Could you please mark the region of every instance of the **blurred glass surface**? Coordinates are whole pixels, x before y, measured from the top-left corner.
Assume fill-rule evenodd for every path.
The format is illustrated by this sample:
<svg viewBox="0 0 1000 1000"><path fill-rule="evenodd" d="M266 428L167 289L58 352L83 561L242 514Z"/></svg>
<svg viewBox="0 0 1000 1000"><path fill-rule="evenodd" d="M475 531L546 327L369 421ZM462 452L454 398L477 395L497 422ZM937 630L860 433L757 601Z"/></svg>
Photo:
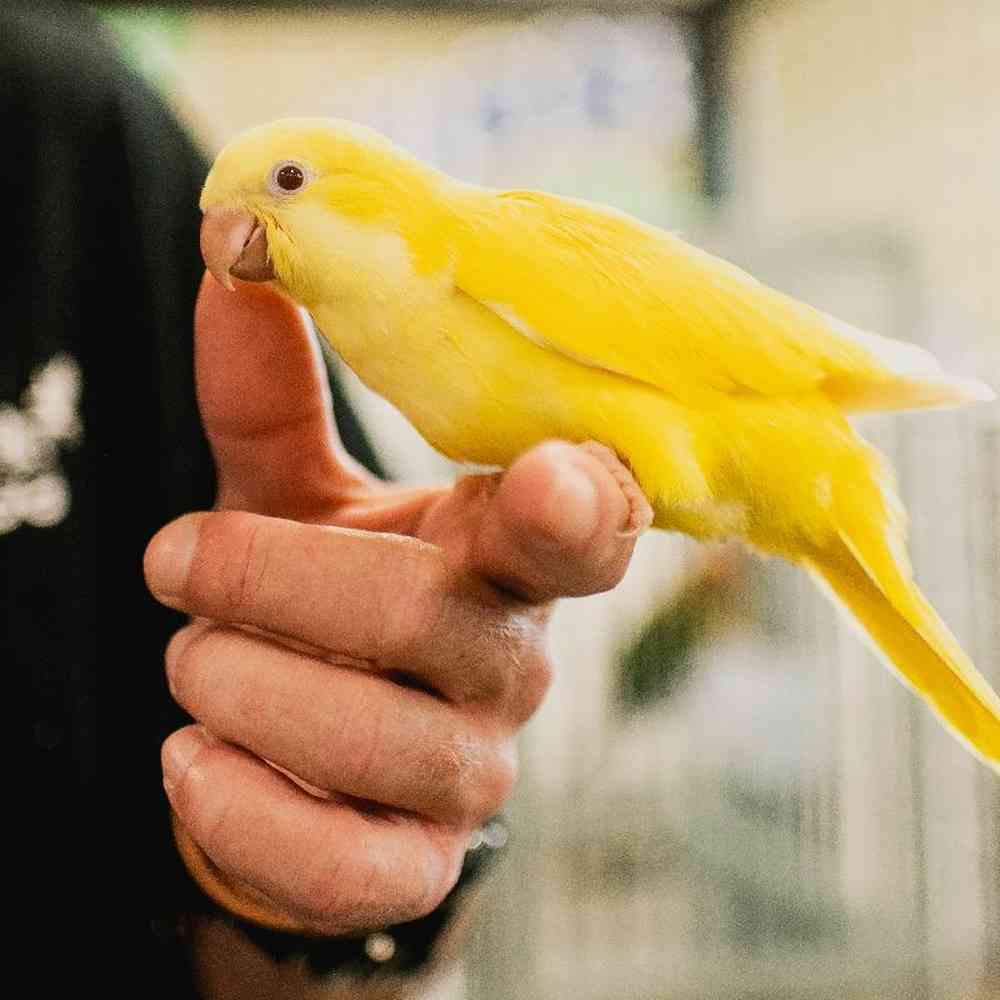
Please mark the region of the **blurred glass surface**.
<svg viewBox="0 0 1000 1000"><path fill-rule="evenodd" d="M880 665L797 570L735 559L721 579L712 575L730 556L704 553L679 536L645 538L626 582L612 594L561 605L551 642L559 673L546 705L525 736L509 860L483 896L483 914L463 967L441 990L456 998L883 998L887 1000L983 1000L1000 994L1000 783L954 742ZM330 114L362 120L463 179L494 185L539 187L614 204L735 259L769 282L864 328L923 343L953 370L1000 383L1000 8L996 0L776 0L718 5L699 23L696 5L526 12L516 5L417 13L364 7L283 11L116 12L111 20L134 60L163 87L210 152L245 126L290 113ZM965 412L869 418L862 427L892 457L912 520L912 550L919 581L985 674L1000 686L1000 405ZM388 405L352 388L393 471L404 479L452 475ZM698 179L704 161L721 166L722 199L704 197ZM716 128L699 130L695 97L717 94ZM675 669L668 683L657 683L656 662Z"/></svg>

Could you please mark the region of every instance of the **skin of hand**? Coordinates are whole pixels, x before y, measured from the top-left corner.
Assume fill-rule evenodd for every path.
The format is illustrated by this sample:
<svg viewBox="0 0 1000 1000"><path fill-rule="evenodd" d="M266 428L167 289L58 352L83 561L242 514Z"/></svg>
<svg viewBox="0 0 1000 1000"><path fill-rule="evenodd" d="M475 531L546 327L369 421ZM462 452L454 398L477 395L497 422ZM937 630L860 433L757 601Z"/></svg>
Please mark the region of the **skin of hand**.
<svg viewBox="0 0 1000 1000"><path fill-rule="evenodd" d="M170 642L165 661L172 695L198 722L171 735L163 746L163 771L181 853L204 889L229 908L271 926L328 936L355 933L417 918L435 909L456 881L471 832L503 805L516 778L515 734L538 707L551 679L543 634L553 598L601 592L619 582L638 535L652 517L627 472L604 448L552 441L533 448L502 474L466 476L449 488L396 488L370 476L345 454L333 428L322 360L299 310L269 286L239 283L231 294L206 275L195 314L195 355L199 404L219 475L217 510L185 515L157 532L145 554L146 583L159 601L194 617Z"/></svg>

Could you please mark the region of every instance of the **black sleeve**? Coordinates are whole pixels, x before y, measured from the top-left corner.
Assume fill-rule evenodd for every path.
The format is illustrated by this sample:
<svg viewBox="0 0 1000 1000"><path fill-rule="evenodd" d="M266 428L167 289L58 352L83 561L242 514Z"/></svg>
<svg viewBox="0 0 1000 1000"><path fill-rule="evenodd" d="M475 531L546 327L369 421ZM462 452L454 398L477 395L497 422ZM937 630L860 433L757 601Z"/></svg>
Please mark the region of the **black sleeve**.
<svg viewBox="0 0 1000 1000"><path fill-rule="evenodd" d="M203 268L198 251L198 196L207 165L157 96L120 63L94 16L79 8L33 5L0 8L0 170L4 232L0 252L4 300L0 388L0 544L5 588L2 661L7 677L32 677L32 712L27 714L34 768L26 770L30 819L21 831L30 886L25 922L41 995L55 995L55 981L84 982L83 969L97 967L104 995L193 995L175 934L176 916L205 906L172 848L158 755L164 736L186 720L169 698L162 668L162 649L182 619L150 599L141 574L142 550L158 528L184 511L212 506L214 471L198 419L193 381L191 316ZM337 416L348 448L370 465L373 457L352 415L342 406ZM124 972L135 964L149 971L139 983Z"/></svg>

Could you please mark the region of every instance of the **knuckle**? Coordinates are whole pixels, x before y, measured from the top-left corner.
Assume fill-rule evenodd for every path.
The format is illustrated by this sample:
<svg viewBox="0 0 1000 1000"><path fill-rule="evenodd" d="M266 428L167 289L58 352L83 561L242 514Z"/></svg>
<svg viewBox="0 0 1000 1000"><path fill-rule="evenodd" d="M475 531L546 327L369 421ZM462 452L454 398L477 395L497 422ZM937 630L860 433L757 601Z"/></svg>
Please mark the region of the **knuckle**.
<svg viewBox="0 0 1000 1000"><path fill-rule="evenodd" d="M241 512L215 512L206 516L200 532L198 550L192 565L189 587L196 602L213 612L237 616L255 603L262 592L269 574L273 553L270 536L261 517Z"/></svg>
<svg viewBox="0 0 1000 1000"><path fill-rule="evenodd" d="M470 691L468 700L484 705L505 720L520 724L535 711L551 681L551 670L542 648L541 637L543 633L536 612L530 610L523 612L507 612L493 622L491 626L479 630L480 642L473 646L466 669Z"/></svg>
<svg viewBox="0 0 1000 1000"><path fill-rule="evenodd" d="M364 796L368 790L378 788L387 763L383 749L391 743L380 699L370 695L359 695L348 705L338 706L335 718L331 718L331 727L322 742L324 758L329 761L328 784L333 785L346 779L353 787L354 793Z"/></svg>
<svg viewBox="0 0 1000 1000"><path fill-rule="evenodd" d="M506 714L515 727L521 727L538 710L552 684L554 673L553 665L541 643L535 643L522 655L518 677L506 707Z"/></svg>
<svg viewBox="0 0 1000 1000"><path fill-rule="evenodd" d="M440 791L443 806L442 813L459 826L466 829L474 827L497 811L510 795L517 776L516 756L506 744L498 747L470 736L456 736L443 743L427 763L428 781Z"/></svg>
<svg viewBox="0 0 1000 1000"><path fill-rule="evenodd" d="M512 792L517 779L518 767L515 745L512 740L495 749L482 776L480 800L477 804L475 819L477 825L498 811L508 799Z"/></svg>
<svg viewBox="0 0 1000 1000"><path fill-rule="evenodd" d="M526 616L518 614L505 614L480 630L480 641L474 650L476 661L469 671L469 678L475 682L474 699L488 704L502 705L509 701L516 690L525 651L534 627Z"/></svg>
<svg viewBox="0 0 1000 1000"><path fill-rule="evenodd" d="M448 689L451 699L459 704L476 705L495 711L506 704L514 695L522 669L521 662L525 649L530 645L535 628L530 616L491 606L476 600L462 602L451 635L460 637L456 642L453 638L448 655L450 665Z"/></svg>
<svg viewBox="0 0 1000 1000"><path fill-rule="evenodd" d="M464 735L456 733L437 737L430 742L422 755L421 764L429 787L440 789L442 797L457 804L461 802L475 766L477 751L471 739Z"/></svg>
<svg viewBox="0 0 1000 1000"><path fill-rule="evenodd" d="M386 589L377 620L379 624L377 642L380 660L387 660L393 665L404 663L422 650L438 636L446 611L447 598L450 590L450 572L442 551L427 545L408 545L401 548L396 570L399 585Z"/></svg>
<svg viewBox="0 0 1000 1000"><path fill-rule="evenodd" d="M270 572L273 549L269 542L269 536L260 520L254 518L246 527L239 543L242 549L241 556L233 561L227 580L226 593L227 603L237 614L255 606L265 591Z"/></svg>

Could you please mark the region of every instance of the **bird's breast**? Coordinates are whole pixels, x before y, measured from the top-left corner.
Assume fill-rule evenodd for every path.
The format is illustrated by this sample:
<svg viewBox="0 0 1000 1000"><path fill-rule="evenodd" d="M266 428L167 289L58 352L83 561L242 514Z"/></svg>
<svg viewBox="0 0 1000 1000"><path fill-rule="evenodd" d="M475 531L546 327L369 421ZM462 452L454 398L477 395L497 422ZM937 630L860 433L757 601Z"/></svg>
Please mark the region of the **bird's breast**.
<svg viewBox="0 0 1000 1000"><path fill-rule="evenodd" d="M413 255L405 237L378 224L349 218L334 212L310 212L289 220L302 258L311 262L309 301L305 302L327 339L348 365L375 390L391 398L402 366L412 365L416 358L425 356L428 324L440 302L452 293L450 276L445 271L422 275L414 266Z"/></svg>

